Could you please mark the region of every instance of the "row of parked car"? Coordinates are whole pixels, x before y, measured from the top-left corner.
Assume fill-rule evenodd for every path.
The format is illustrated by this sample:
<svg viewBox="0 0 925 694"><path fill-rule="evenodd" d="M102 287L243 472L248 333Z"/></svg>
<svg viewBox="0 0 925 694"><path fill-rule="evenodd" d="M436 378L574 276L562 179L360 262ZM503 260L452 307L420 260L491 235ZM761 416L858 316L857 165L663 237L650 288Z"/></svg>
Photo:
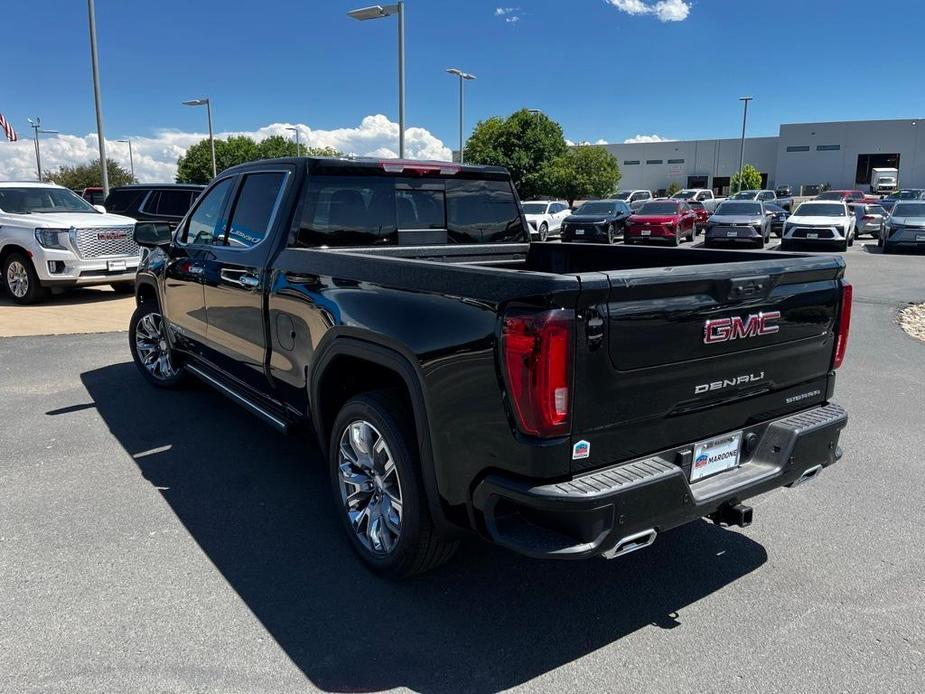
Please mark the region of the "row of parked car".
<svg viewBox="0 0 925 694"><path fill-rule="evenodd" d="M173 184L153 185L133 185L114 188L102 204L91 202L95 190L87 189L80 194L55 184L35 182L0 182L0 269L4 291L15 303L26 304L39 302L51 292L74 287L109 285L118 292L131 293L134 289L135 276L141 257L141 250L132 237L136 221L157 221L176 226L206 186Z"/></svg>
<svg viewBox="0 0 925 694"><path fill-rule="evenodd" d="M845 251L861 235L871 235L887 253L901 247L925 247L925 190L905 189L883 199L869 196L860 191L826 191L813 199L804 201L791 213L792 199L770 190L743 191L718 201L711 191L703 189L682 190L671 198L654 198L649 191L624 191L611 199L590 201L572 211L564 201L532 201L522 204L533 236L542 241L557 235L564 241L612 243L621 238L627 244L656 242L678 245L684 240L694 240L702 229L705 247L746 245L762 248L775 235L781 239L780 250L792 250L806 244L834 246ZM715 208L707 208L711 201L716 201Z"/></svg>

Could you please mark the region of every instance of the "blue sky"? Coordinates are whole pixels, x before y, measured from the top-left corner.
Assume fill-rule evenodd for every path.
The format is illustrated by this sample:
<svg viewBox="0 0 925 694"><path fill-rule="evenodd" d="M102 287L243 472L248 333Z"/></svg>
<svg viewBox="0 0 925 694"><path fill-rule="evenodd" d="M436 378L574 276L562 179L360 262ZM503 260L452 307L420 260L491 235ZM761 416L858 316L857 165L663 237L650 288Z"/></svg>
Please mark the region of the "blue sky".
<svg viewBox="0 0 925 694"><path fill-rule="evenodd" d="M456 65L479 77L467 86L467 130L478 119L528 106L539 108L561 123L569 139L618 142L642 133L677 139L738 136L741 112L737 96L754 95L749 118L750 135L774 135L782 122L915 117L925 114L920 33L925 23L925 3L907 1L877 10L861 0L775 0L772 4L750 0L519 0L407 0L407 122L426 129L451 148L457 141L457 84L443 69ZM165 129L202 132L205 113L179 105L184 98L212 96L217 131L253 131L272 123L304 123L314 129L356 128L364 117L381 113L397 121L394 19L357 23L344 13L370 0L157 1L96 0L107 138L152 136ZM85 2L72 0L46 0L41 5L9 0L4 9L3 49L7 65L0 87L0 110L26 136L25 117L39 113L47 126L79 136L95 131Z"/></svg>

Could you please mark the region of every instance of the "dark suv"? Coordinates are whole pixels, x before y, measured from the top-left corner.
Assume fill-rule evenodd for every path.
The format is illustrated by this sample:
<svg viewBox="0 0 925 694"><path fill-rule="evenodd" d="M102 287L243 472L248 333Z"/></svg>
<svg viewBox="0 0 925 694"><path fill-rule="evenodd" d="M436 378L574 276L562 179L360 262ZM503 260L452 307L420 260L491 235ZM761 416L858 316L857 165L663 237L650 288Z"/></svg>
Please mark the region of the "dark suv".
<svg viewBox="0 0 925 694"><path fill-rule="evenodd" d="M154 221L167 222L172 228L177 225L204 189L205 185L185 184L137 184L113 188L103 204L107 211L131 217L139 221Z"/></svg>

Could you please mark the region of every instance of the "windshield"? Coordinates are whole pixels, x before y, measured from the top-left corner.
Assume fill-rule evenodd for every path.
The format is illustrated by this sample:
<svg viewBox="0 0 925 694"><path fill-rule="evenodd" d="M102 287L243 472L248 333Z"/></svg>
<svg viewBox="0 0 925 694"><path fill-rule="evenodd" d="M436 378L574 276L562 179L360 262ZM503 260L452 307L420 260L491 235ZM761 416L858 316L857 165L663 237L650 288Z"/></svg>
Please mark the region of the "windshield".
<svg viewBox="0 0 925 694"><path fill-rule="evenodd" d="M65 188L22 187L20 188L0 188L0 210L15 214L57 213L64 212L89 213L98 213L95 208L75 193Z"/></svg>
<svg viewBox="0 0 925 694"><path fill-rule="evenodd" d="M547 203L523 203L523 209L525 214L545 214L547 207Z"/></svg>
<svg viewBox="0 0 925 694"><path fill-rule="evenodd" d="M841 200L846 197L845 193L837 191L829 191L820 194L815 198L818 200Z"/></svg>
<svg viewBox="0 0 925 694"><path fill-rule="evenodd" d="M925 203L901 203L894 206L893 215L895 217L925 217Z"/></svg>
<svg viewBox="0 0 925 694"><path fill-rule="evenodd" d="M678 213L678 204L671 202L650 202L643 205L637 214L644 215L674 215Z"/></svg>
<svg viewBox="0 0 925 694"><path fill-rule="evenodd" d="M612 203L598 202L584 203L577 211L576 214L583 215L605 215L614 214L615 207Z"/></svg>
<svg viewBox="0 0 925 694"><path fill-rule="evenodd" d="M761 215L761 205L757 203L737 202L724 202L719 205L715 212L716 215Z"/></svg>
<svg viewBox="0 0 925 694"><path fill-rule="evenodd" d="M803 203L796 211L795 215L808 216L846 216L846 208L840 204L821 204Z"/></svg>
<svg viewBox="0 0 925 694"><path fill-rule="evenodd" d="M759 191L750 190L752 191L742 191L733 195L728 199L735 200L751 200L755 199Z"/></svg>
<svg viewBox="0 0 925 694"><path fill-rule="evenodd" d="M632 194L632 191L624 191L616 193L613 198L620 200L628 200Z"/></svg>
<svg viewBox="0 0 925 694"><path fill-rule="evenodd" d="M921 191L915 190L901 190L889 196L887 199L898 200L908 200L919 199L921 196Z"/></svg>
<svg viewBox="0 0 925 694"><path fill-rule="evenodd" d="M671 196L673 199L688 200L692 199L697 193L697 191L681 191Z"/></svg>

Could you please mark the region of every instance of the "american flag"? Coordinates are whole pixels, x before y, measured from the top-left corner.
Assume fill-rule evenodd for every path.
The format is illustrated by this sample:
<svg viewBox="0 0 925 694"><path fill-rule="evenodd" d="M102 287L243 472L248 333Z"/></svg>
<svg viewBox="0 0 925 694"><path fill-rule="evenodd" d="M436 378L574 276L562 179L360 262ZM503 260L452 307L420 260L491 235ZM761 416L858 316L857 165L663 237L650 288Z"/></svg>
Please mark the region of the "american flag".
<svg viewBox="0 0 925 694"><path fill-rule="evenodd" d="M0 127L10 142L14 142L18 140L18 136L15 130L10 123L6 120L4 116L0 112Z"/></svg>

